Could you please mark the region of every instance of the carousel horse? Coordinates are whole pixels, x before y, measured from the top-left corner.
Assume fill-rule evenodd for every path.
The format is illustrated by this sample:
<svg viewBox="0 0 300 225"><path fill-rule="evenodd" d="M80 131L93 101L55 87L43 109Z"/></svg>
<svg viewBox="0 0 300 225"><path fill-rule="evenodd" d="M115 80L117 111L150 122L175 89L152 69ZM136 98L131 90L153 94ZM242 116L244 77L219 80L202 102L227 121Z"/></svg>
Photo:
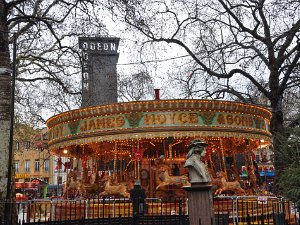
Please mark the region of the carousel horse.
<svg viewBox="0 0 300 225"><path fill-rule="evenodd" d="M82 196L84 191L83 187L80 181L76 179L77 180L71 179L71 181L66 183L67 184L65 188L64 193L63 195L67 197L70 196Z"/></svg>
<svg viewBox="0 0 300 225"><path fill-rule="evenodd" d="M94 182L90 183L86 183L82 184L83 194L86 196L93 196L98 194L104 191L105 181L104 176L105 178L105 174L103 173L100 178L99 173L95 173L95 174L96 175L91 177L94 179L90 180Z"/></svg>
<svg viewBox="0 0 300 225"><path fill-rule="evenodd" d="M112 178L110 176L106 181L104 187L104 191L99 194L102 196L111 196L116 195L118 196L129 197L130 195L125 184L112 184L111 181Z"/></svg>
<svg viewBox="0 0 300 225"><path fill-rule="evenodd" d="M217 173L217 177L220 178L221 184L221 186L216 190L215 195L222 194L224 192L229 191L233 192L233 193L238 195L245 194L245 190L241 188L241 186L239 182L237 181L229 181L231 182L226 181L224 172L221 171Z"/></svg>
<svg viewBox="0 0 300 225"><path fill-rule="evenodd" d="M83 187L81 183L77 178L75 171L72 171L68 174L66 183L64 183L63 188L63 196L67 197L72 196L82 196L83 194Z"/></svg>
<svg viewBox="0 0 300 225"><path fill-rule="evenodd" d="M216 190L222 187L222 182L220 178L211 177L211 180L212 190L214 193L215 195Z"/></svg>
<svg viewBox="0 0 300 225"><path fill-rule="evenodd" d="M157 190L162 187L170 185L175 185L181 187L185 185L188 186L190 186L189 180L187 176L184 175L180 176L170 176L167 170L165 170L162 177L162 182L161 182L157 185L156 190Z"/></svg>
<svg viewBox="0 0 300 225"><path fill-rule="evenodd" d="M165 172L168 172L166 173L171 174L171 169L169 165L165 163L164 162L162 159L159 159L155 161L155 165L152 167L153 171L155 174L155 185L157 186L164 181L164 176Z"/></svg>

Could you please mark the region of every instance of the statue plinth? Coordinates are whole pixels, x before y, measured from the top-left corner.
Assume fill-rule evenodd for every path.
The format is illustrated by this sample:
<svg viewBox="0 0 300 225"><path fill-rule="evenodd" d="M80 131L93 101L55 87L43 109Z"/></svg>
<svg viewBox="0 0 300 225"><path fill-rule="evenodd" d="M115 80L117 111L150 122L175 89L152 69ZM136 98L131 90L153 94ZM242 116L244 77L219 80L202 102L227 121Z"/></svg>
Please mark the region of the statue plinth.
<svg viewBox="0 0 300 225"><path fill-rule="evenodd" d="M207 183L192 183L191 186L187 186L182 188L188 192L188 209L189 215L190 225L200 225L198 224L207 225L214 225L214 218L213 201L212 192L211 190L212 186Z"/></svg>

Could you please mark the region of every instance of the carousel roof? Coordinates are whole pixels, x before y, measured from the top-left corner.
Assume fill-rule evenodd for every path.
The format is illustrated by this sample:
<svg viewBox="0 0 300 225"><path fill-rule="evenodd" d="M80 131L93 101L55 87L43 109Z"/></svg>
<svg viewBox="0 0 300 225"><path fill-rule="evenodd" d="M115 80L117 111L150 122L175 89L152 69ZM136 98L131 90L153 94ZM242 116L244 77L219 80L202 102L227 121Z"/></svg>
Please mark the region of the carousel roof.
<svg viewBox="0 0 300 225"><path fill-rule="evenodd" d="M157 100L155 101L143 101L111 104L109 105L102 105L78 109L59 114L48 119L46 123L49 130L49 148L53 150L62 148L73 145L80 145L108 141L108 142L129 140L166 138L170 137L182 139L182 138L201 137L215 138L219 137L228 138L241 138L263 140L271 143L271 134L269 131L269 127L271 116L271 111L259 106L237 102L210 100Z"/></svg>

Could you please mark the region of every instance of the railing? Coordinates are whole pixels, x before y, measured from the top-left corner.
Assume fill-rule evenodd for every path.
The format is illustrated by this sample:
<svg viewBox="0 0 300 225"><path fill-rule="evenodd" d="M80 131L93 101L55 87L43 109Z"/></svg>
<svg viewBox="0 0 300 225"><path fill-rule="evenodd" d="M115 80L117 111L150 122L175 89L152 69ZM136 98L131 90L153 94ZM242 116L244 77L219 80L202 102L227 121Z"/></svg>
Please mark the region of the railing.
<svg viewBox="0 0 300 225"><path fill-rule="evenodd" d="M152 198L147 200L133 212L135 203L127 198L100 198L96 199L87 199L65 200L61 199L53 200L35 200L18 202L15 207L18 215L18 224L26 225L29 224L59 224L64 221L67 224L146 224L182 225L188 224L188 200L179 198L165 199ZM300 225L299 220L299 210L296 205L286 199L273 197L261 196L236 196L234 197L225 196L214 198L214 206L215 224L231 224L242 225L259 224L264 225L269 224L273 224L277 225L281 224Z"/></svg>
<svg viewBox="0 0 300 225"><path fill-rule="evenodd" d="M289 224L293 224L295 225L300 224L299 215L299 210L295 204L283 198L267 196L224 196L220 197L214 197L214 208L215 220L217 221L218 217L223 218L227 216L229 222L227 223L242 225L259 224L263 225L268 224L282 225Z"/></svg>
<svg viewBox="0 0 300 225"><path fill-rule="evenodd" d="M174 218L178 217L178 221L187 216L187 211L186 202L181 199L176 198L168 199L159 199L155 198L151 199L146 199L142 210L140 207L141 212L134 216L133 209L134 202L127 198L99 198L97 199L88 199L66 200L36 200L20 202L18 205L18 218L19 224L41 224L41 222L54 221L68 221L85 220L91 221L99 218L104 219L115 220L116 217L119 220L125 218L132 218L133 222L137 216L144 225L146 221L151 221L159 217L164 220L170 220L170 217ZM168 223L164 225L171 224L172 223Z"/></svg>

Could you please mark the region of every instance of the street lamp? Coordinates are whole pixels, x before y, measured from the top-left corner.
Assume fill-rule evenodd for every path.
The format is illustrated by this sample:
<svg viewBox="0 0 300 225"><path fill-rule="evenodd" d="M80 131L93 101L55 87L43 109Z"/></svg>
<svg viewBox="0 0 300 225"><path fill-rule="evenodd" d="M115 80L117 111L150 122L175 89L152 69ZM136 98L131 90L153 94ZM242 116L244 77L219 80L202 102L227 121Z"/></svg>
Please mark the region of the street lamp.
<svg viewBox="0 0 300 225"><path fill-rule="evenodd" d="M13 150L13 135L14 115L14 109L15 93L15 89L16 69L16 35L14 32L13 39L13 55L12 76L11 92L10 107L10 129L9 150L8 166L7 181L7 185L6 198L5 207L4 224L11 224L11 205L12 175L12 170Z"/></svg>

